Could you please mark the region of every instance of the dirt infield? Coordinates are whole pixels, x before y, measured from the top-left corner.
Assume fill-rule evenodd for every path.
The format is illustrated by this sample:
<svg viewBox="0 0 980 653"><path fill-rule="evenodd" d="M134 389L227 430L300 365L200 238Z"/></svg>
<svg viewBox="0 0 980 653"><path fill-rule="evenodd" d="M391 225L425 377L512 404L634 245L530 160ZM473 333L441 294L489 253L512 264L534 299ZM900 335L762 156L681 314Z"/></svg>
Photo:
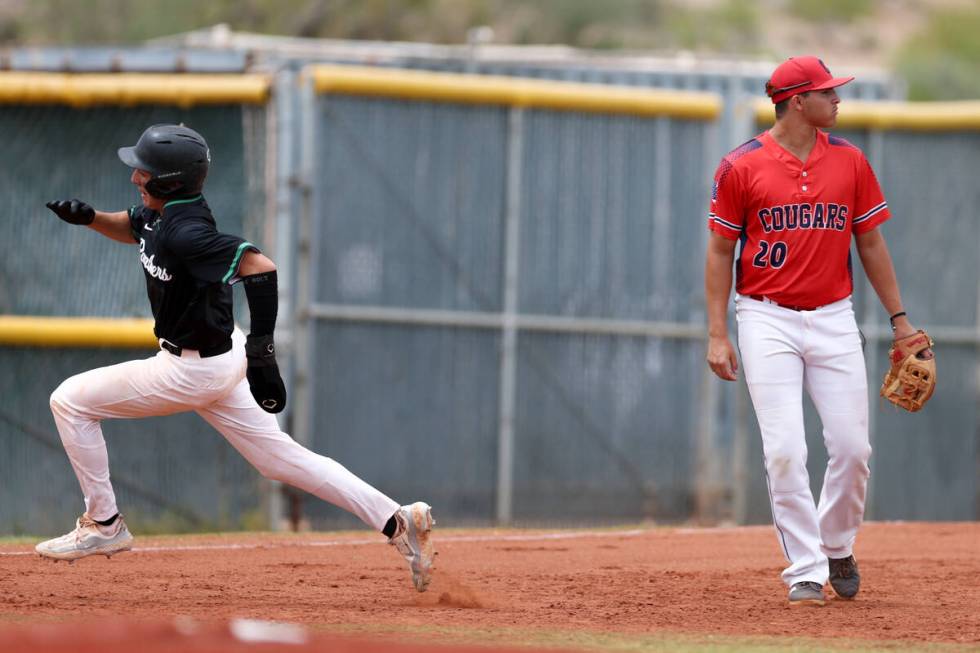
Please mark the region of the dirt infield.
<svg viewBox="0 0 980 653"><path fill-rule="evenodd" d="M783 562L770 526L730 529L659 528L615 531L569 532L436 530L437 571L428 593L416 594L399 554L371 534L241 535L138 538L133 553L82 560L72 565L39 560L26 545L0 547L0 620L14 624L0 631L0 650L17 650L8 638L28 636L25 627L82 619L125 631L118 617L164 636L176 623L197 624L197 637L226 635L229 619L271 620L303 625L315 641L340 633L433 643L448 633L464 633L476 644L481 632L557 632L803 637L824 641L980 643L980 523L871 523L862 529L855 552L862 571L862 590L855 601L832 600L823 608L789 607L779 575ZM72 651L85 651L76 632ZM110 653L103 636L98 651Z"/></svg>

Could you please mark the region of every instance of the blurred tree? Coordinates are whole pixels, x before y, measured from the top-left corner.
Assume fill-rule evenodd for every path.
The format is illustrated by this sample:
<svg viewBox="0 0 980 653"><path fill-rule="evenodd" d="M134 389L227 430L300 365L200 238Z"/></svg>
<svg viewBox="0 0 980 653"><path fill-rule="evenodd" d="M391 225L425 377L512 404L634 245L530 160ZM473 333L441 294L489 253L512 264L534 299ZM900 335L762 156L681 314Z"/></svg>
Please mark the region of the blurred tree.
<svg viewBox="0 0 980 653"><path fill-rule="evenodd" d="M845 23L850 22L857 18L868 14L873 8L873 0L791 0L789 4L790 12L805 20L827 22L840 22Z"/></svg>
<svg viewBox="0 0 980 653"><path fill-rule="evenodd" d="M832 30L861 52L878 46L873 32L856 19L889 9L885 4L871 0L551 0L157 0L148 3L131 0L0 0L0 44L51 46L106 44L137 44L149 39L227 23L233 30L321 38L415 41L438 43L466 43L468 30L485 24L493 28L495 42L522 44L564 44L586 48L660 50L686 49L704 53L735 55L760 54L771 44L761 25L774 29L765 19L783 14ZM946 0L955 10L940 11L931 3L909 1L903 6L918 19L927 15L926 28L903 48L895 60L898 71L908 77L912 96L921 99L980 97L980 38L980 0Z"/></svg>
<svg viewBox="0 0 980 653"><path fill-rule="evenodd" d="M661 21L663 0L613 0L601 3L590 0L492 0L472 8L470 25L488 24L492 26L500 41L521 44L565 44L579 47L600 48L628 47L637 45L629 43L629 35L641 30L651 33Z"/></svg>
<svg viewBox="0 0 980 653"><path fill-rule="evenodd" d="M980 99L980 40L977 36L980 31L980 10L955 10L935 13L926 28L903 47L897 58L896 70L908 80L910 100L964 99ZM980 1L975 6L980 9Z"/></svg>
<svg viewBox="0 0 980 653"><path fill-rule="evenodd" d="M702 9L674 7L668 18L668 42L670 46L693 50L729 53L757 53L763 40L760 33L758 4L750 0L725 0L714 5Z"/></svg>

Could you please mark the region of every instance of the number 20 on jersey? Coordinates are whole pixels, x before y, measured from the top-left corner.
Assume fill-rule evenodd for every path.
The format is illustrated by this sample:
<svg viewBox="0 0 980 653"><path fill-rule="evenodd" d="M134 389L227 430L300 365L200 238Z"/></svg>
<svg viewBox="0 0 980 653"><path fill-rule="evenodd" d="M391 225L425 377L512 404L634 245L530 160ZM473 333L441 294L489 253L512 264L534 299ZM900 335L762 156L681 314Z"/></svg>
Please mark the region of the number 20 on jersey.
<svg viewBox="0 0 980 653"><path fill-rule="evenodd" d="M760 268L765 268L770 267L774 269L780 269L785 262L788 252L788 248L785 242L781 241L770 243L762 239L759 243L760 249L753 259L753 266Z"/></svg>

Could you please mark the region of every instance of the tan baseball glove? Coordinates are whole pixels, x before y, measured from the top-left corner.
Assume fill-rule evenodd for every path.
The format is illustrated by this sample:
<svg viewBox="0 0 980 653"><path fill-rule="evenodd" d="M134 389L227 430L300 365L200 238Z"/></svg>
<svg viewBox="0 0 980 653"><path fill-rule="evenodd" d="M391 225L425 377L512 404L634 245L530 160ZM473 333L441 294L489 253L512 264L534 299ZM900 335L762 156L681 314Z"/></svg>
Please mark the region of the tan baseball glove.
<svg viewBox="0 0 980 653"><path fill-rule="evenodd" d="M912 412L918 412L931 397L934 391L936 382L936 365L935 358L925 359L921 357L922 352L932 347L934 343L924 330L920 330L916 333L894 341L889 351L890 368L886 373L880 391L880 395L897 406Z"/></svg>

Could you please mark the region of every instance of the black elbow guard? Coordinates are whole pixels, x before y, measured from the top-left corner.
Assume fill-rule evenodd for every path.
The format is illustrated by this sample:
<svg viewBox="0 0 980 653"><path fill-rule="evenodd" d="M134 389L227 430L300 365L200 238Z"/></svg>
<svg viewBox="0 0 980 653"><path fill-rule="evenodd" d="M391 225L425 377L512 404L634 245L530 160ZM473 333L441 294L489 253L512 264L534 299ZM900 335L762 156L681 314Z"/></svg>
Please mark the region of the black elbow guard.
<svg viewBox="0 0 980 653"><path fill-rule="evenodd" d="M247 360L246 377L252 395L261 408L267 412L274 413L281 412L286 406L286 390L275 357L275 347L272 334L257 336L253 334L247 337L245 348Z"/></svg>

